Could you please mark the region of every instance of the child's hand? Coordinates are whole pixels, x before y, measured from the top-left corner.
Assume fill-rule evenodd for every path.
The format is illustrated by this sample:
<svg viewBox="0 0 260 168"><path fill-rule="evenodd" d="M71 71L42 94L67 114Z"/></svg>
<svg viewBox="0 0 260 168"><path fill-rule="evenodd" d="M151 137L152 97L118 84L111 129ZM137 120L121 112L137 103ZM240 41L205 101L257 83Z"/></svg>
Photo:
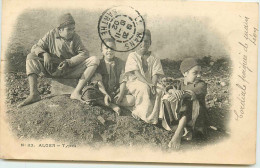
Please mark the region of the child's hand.
<svg viewBox="0 0 260 168"><path fill-rule="evenodd" d="M53 67L53 65L51 57L48 53L44 53L43 55L44 59L44 66L48 71L52 71Z"/></svg>
<svg viewBox="0 0 260 168"><path fill-rule="evenodd" d="M153 95L156 94L156 86L152 84L149 84L150 89L151 87L151 92Z"/></svg>
<svg viewBox="0 0 260 168"><path fill-rule="evenodd" d="M104 98L105 105L109 106L111 101L111 98L107 93Z"/></svg>
<svg viewBox="0 0 260 168"><path fill-rule="evenodd" d="M186 93L187 91L190 96L191 96L191 100L195 100L196 98L196 96L194 92L190 90L186 90Z"/></svg>
<svg viewBox="0 0 260 168"><path fill-rule="evenodd" d="M121 94L121 92L115 96L114 99L116 100L116 104L120 104L123 99L123 96L125 95Z"/></svg>
<svg viewBox="0 0 260 168"><path fill-rule="evenodd" d="M156 92L156 86L153 85L151 89L152 94L154 94L155 96Z"/></svg>
<svg viewBox="0 0 260 168"><path fill-rule="evenodd" d="M170 92L171 93L168 99L168 101L175 101L177 98L178 102L182 97L184 95L184 91L180 90L175 90L171 89Z"/></svg>

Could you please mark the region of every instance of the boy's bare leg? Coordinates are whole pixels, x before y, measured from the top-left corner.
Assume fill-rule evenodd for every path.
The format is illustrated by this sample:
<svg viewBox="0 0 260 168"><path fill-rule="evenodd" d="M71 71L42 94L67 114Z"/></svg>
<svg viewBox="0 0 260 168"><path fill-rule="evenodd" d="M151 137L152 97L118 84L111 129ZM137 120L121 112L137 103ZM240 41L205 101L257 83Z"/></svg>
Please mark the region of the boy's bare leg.
<svg viewBox="0 0 260 168"><path fill-rule="evenodd" d="M37 75L35 74L30 74L28 77L30 91L30 95L20 104L17 106L20 107L36 102L40 100L41 99L40 94L37 88Z"/></svg>
<svg viewBox="0 0 260 168"><path fill-rule="evenodd" d="M84 87L91 78L95 72L97 67L98 66L94 65L89 67L84 71L84 72L75 89L72 93L70 97L72 99L82 100L81 99L81 92Z"/></svg>
<svg viewBox="0 0 260 168"><path fill-rule="evenodd" d="M168 145L169 147L173 148L178 149L180 148L181 138L183 134L184 128L186 125L187 120L186 116L183 116L179 121L179 123L176 131L175 132L175 133Z"/></svg>

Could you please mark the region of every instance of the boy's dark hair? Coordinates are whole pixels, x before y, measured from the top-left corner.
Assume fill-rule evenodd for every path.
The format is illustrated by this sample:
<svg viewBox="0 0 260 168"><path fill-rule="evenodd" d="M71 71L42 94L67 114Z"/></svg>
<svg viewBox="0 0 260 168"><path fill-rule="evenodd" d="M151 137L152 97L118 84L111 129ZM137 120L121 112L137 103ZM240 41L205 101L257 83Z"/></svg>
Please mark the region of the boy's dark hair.
<svg viewBox="0 0 260 168"><path fill-rule="evenodd" d="M116 43L114 39L112 38L108 38L104 39L101 43L101 52L102 50L103 45L107 44L106 43L111 42L115 44L116 46ZM105 44L104 44L104 43L105 43Z"/></svg>

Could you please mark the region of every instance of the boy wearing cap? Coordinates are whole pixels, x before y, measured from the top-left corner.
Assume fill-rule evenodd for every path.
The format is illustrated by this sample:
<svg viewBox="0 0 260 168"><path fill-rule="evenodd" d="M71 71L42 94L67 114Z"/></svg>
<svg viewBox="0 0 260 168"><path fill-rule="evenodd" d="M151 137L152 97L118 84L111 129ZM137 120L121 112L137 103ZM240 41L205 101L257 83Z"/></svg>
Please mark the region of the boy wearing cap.
<svg viewBox="0 0 260 168"><path fill-rule="evenodd" d="M201 80L201 67L196 59L192 58L185 58L180 65L180 69L184 77L177 85L177 89L173 95L168 99L170 102L176 99L182 100L182 104L178 116L178 121L179 121L177 129L169 144L169 148L170 147L178 149L180 147L181 139L184 133L184 128L187 127L192 129L191 136L188 138L191 139L192 137L192 133L200 133L204 134L206 130L205 129L207 113L206 108L205 101L205 97L207 93L207 84Z"/></svg>
<svg viewBox="0 0 260 168"><path fill-rule="evenodd" d="M82 43L79 35L75 33L75 22L73 18L70 13L60 16L58 23L58 27L50 31L33 46L31 50L31 53L27 55L26 66L26 72L28 76L29 85L30 89L30 94L18 107L24 106L26 105L40 100L41 98L37 88L37 79L38 75L43 74L48 77L80 79L75 89L72 93L70 97L72 99L81 99L81 94L82 90L85 85L90 79L94 73L96 69L99 64L99 59L93 56L89 58L89 54Z"/></svg>

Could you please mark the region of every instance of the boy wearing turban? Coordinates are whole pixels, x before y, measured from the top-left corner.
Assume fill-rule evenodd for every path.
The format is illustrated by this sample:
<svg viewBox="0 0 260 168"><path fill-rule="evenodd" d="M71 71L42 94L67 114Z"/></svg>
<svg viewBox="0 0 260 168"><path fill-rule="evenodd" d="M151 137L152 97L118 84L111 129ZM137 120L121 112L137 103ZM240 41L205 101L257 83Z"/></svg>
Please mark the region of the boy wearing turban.
<svg viewBox="0 0 260 168"><path fill-rule="evenodd" d="M31 53L27 55L26 66L26 72L28 76L29 85L30 89L30 94L18 107L24 106L31 103L38 101L41 99L39 92L37 88L37 79L38 75L43 74L48 77L65 78L76 79L80 79L75 89L72 93L70 97L72 99L81 99L81 94L82 90L85 85L90 79L94 73L96 69L99 64L99 59L95 56L90 57L88 52L85 48L79 36L75 31L75 22L70 12L59 17L58 22L57 28L51 30L32 47Z"/></svg>
<svg viewBox="0 0 260 168"><path fill-rule="evenodd" d="M169 148L170 147L178 149L180 147L181 139L184 134L184 128L190 128L191 132L188 132L187 140L191 140L194 133L199 133L203 134L206 133L205 127L206 125L207 112L205 102L205 97L207 93L207 84L201 80L201 67L196 59L192 58L187 58L182 61L180 66L180 70L184 77L178 84L174 94L172 94L168 100L173 103L177 98L177 103L182 103L179 110L173 109L178 106L173 106L172 113L173 111L176 120L178 120L178 126L169 144Z"/></svg>

